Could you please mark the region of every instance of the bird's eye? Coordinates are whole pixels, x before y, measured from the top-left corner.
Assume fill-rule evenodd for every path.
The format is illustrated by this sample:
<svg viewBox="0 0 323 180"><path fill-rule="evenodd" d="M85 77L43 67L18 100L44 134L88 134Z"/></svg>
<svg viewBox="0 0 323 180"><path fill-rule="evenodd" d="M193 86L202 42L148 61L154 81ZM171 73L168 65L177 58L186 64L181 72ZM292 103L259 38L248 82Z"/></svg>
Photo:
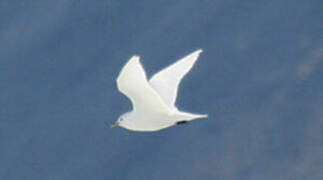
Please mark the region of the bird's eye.
<svg viewBox="0 0 323 180"><path fill-rule="evenodd" d="M123 121L123 118L118 119L121 121Z"/></svg>

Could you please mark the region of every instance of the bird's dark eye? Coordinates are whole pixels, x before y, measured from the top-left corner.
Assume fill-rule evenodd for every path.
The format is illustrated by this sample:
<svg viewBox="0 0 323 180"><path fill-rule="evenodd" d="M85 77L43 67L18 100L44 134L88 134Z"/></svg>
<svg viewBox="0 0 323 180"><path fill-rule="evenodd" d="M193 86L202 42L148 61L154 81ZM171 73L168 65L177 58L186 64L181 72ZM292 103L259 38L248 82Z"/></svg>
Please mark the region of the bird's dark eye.
<svg viewBox="0 0 323 180"><path fill-rule="evenodd" d="M123 121L123 118L120 118L120 121Z"/></svg>

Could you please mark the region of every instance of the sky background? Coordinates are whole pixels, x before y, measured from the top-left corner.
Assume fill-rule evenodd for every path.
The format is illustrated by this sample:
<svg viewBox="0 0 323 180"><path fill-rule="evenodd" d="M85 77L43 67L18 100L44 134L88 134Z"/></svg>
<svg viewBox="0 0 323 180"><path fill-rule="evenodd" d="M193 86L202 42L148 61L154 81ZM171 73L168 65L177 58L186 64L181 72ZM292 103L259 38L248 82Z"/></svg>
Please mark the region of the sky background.
<svg viewBox="0 0 323 180"><path fill-rule="evenodd" d="M236 180L323 180L323 25L323 0L274 0L268 1L244 0L166 0L160 1L142 0L138 1L124 0L0 0L0 180L89 180L140 180L144 179L159 180ZM115 121L119 115L131 109L130 101L117 90L115 80L121 68L132 55L138 54L149 76L198 48L204 50L195 66L181 83L177 103L179 109L191 112L209 114L209 118L151 133L138 133L119 128L110 129L107 125Z"/></svg>

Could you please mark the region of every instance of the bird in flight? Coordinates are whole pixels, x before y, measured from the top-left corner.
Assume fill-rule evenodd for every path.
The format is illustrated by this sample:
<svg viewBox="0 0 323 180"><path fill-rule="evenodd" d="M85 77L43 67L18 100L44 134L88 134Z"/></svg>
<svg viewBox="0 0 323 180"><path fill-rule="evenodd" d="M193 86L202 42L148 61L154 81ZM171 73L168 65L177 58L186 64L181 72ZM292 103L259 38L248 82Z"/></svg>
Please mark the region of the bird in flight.
<svg viewBox="0 0 323 180"><path fill-rule="evenodd" d="M174 125L182 124L195 119L209 117L205 114L195 114L178 110L175 105L179 83L182 79L191 69L202 51L202 48L195 51L179 60L175 63L163 69L152 76L150 80L148 80L145 72L140 62L140 57L135 55L129 59L122 69L117 79L117 84L118 90L130 99L133 108L132 111L122 114L115 123L110 126L115 127L119 126L132 131L156 131L170 127Z"/></svg>

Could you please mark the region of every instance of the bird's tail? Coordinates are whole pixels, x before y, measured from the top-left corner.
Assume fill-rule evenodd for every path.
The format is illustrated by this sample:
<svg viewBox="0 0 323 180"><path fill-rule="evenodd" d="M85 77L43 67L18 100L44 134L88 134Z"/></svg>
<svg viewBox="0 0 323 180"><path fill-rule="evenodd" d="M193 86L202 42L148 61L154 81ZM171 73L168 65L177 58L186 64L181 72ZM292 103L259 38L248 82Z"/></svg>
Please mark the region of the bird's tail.
<svg viewBox="0 0 323 180"><path fill-rule="evenodd" d="M178 118L182 120L185 120L190 121L196 119L204 118L208 118L208 115L206 114L196 114L185 112L179 112L178 114Z"/></svg>

